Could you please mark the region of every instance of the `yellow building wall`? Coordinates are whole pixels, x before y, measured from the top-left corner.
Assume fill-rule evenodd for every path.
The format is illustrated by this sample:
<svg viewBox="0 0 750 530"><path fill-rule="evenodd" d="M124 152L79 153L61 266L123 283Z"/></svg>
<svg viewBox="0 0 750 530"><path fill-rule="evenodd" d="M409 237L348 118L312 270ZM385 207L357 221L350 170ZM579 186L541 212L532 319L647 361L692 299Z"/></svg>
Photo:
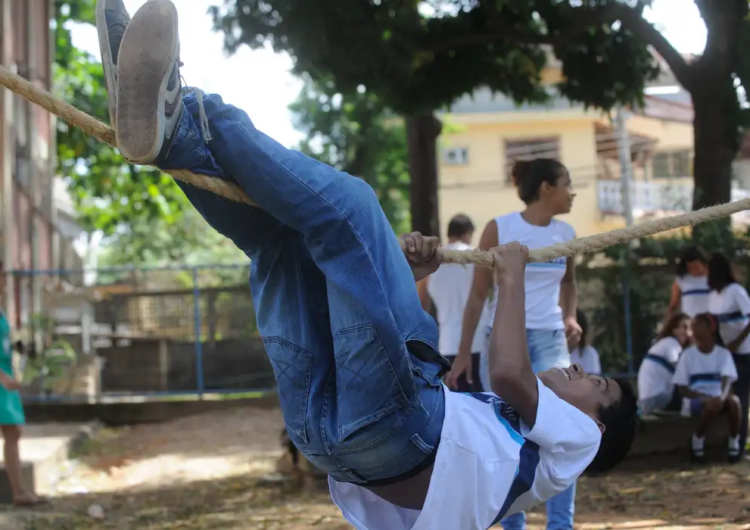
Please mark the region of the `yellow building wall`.
<svg viewBox="0 0 750 530"><path fill-rule="evenodd" d="M443 135L440 139L440 150L451 147L469 147L469 164L462 166L444 165L441 157L439 169L439 204L441 220L441 227L444 232L451 217L456 214L463 213L471 217L477 228L473 244L478 244L479 237L484 226L495 217L523 209L524 205L518 198L514 187L506 182L505 171L507 162L504 149L506 140L559 137L561 161L568 167L577 195L572 212L560 218L572 225L578 235L582 236L600 233L596 186L597 164L594 119L578 111L569 113L568 119L562 119L559 112L549 113L504 113L503 117L513 114L515 118L528 114L536 114L539 119L535 121L497 120L487 120L490 114L483 115L485 123L465 123L471 120L465 115L445 118L455 132ZM557 115L559 119L547 119Z"/></svg>

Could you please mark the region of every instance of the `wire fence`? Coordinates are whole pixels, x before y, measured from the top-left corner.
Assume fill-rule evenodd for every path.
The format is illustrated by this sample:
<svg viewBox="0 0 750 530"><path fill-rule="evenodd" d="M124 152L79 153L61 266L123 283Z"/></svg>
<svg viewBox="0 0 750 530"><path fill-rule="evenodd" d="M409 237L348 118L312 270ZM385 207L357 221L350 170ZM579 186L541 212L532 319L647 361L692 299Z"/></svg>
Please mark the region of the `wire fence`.
<svg viewBox="0 0 750 530"><path fill-rule="evenodd" d="M17 335L24 346L20 347L26 400L95 399L130 396L162 396L220 394L264 391L275 387L272 370L259 336L248 281L249 265L231 266L179 267L144 269L113 269L90 271L14 271L15 293L41 292L40 313L29 312L22 295L17 296Z"/></svg>
<svg viewBox="0 0 750 530"><path fill-rule="evenodd" d="M92 271L13 271L16 312L15 336L23 345L20 365L25 385L24 396L27 401L103 400L142 397L161 398L270 392L276 385L258 330L248 282L249 265L215 266L138 269L104 269ZM622 266L610 265L605 267L579 266L579 305L588 319L590 343L599 351L604 373L633 375L656 332L666 310L672 278L671 271L660 265L638 272L630 287L624 282L626 270ZM30 313L21 293L41 291L40 314ZM632 308L624 307L629 298Z"/></svg>

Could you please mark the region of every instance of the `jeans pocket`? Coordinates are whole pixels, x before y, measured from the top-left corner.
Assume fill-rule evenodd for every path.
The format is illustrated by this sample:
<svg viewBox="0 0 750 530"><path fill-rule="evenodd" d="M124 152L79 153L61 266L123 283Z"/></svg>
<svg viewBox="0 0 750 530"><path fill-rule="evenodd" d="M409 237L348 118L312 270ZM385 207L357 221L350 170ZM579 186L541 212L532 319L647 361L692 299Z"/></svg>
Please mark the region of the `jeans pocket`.
<svg viewBox="0 0 750 530"><path fill-rule="evenodd" d="M310 390L312 357L310 353L289 342L277 337L270 337L263 340L266 351L273 368L278 390L280 404L286 427L291 440L296 444L307 444L308 440L306 425L307 408Z"/></svg>
<svg viewBox="0 0 750 530"><path fill-rule="evenodd" d="M334 338L334 344L336 368L336 395L338 418L338 442L342 443L360 430L376 422L380 419L404 407L407 403L401 384L411 382L411 373L397 374L389 357L372 325L363 325L339 331ZM404 356L408 354L404 345ZM404 376L409 380L404 382Z"/></svg>

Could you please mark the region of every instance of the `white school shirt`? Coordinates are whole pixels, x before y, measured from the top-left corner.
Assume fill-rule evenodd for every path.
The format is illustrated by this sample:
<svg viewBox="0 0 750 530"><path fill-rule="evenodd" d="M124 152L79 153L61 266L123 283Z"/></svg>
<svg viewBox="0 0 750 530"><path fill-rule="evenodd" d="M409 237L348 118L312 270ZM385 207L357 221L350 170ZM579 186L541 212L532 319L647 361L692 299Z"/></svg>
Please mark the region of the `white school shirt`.
<svg viewBox="0 0 750 530"><path fill-rule="evenodd" d="M699 314L709 312L709 296L710 290L708 286L708 281L707 276L695 276L688 274L683 275L675 278L675 282L678 286L681 296L681 311L691 318Z"/></svg>
<svg viewBox="0 0 750 530"><path fill-rule="evenodd" d="M595 422L582 412L558 397L538 379L539 399L535 426L531 430L519 419L516 412L493 393L456 393L445 390L445 418L427 495L422 511L396 507L363 487L329 480L330 491L333 500L349 523L359 530L437 530L442 529L485 530L504 517L527 509L543 502L568 488L586 469L598 451L601 435Z"/></svg>
<svg viewBox="0 0 750 530"><path fill-rule="evenodd" d="M577 347L570 353L571 357L571 364L577 363L583 368L586 373L597 375L601 375L601 367L599 355L596 349L589 345L583 348Z"/></svg>
<svg viewBox="0 0 750 530"><path fill-rule="evenodd" d="M693 391L715 397L721 395L721 386L722 378L727 377L732 383L738 378L735 364L730 352L726 348L716 345L710 354L703 353L695 346L691 346L684 351L678 363L674 377L674 384L688 387Z"/></svg>
<svg viewBox="0 0 750 530"><path fill-rule="evenodd" d="M724 344L729 344L740 334L750 321L750 298L746 290L740 284L734 283L727 286L721 291L712 291L709 295L709 312L716 316L719 323L719 333ZM737 349L736 354L750 354L750 336L748 336Z"/></svg>
<svg viewBox="0 0 750 530"><path fill-rule="evenodd" d="M671 394L674 390L673 378L678 361L683 348L679 341L671 335L657 341L649 350L642 362L638 371L637 382L639 399L643 400L664 394Z"/></svg>
<svg viewBox="0 0 750 530"><path fill-rule="evenodd" d="M559 305L560 285L567 269L567 258L561 257L547 263L528 263L525 272L525 289L526 329L554 330L563 329L562 310ZM575 230L567 223L554 219L546 226L538 226L527 223L519 212L516 212L495 218L498 230L498 240L500 244L518 242L533 250L575 239ZM492 300L488 302L488 326L493 321L496 307L497 286Z"/></svg>
<svg viewBox="0 0 750 530"><path fill-rule="evenodd" d="M439 350L442 355L450 356L457 355L461 339L464 312L466 304L470 294L473 278L474 264L444 264L428 278L427 290L436 307L437 317L439 328ZM478 353L482 351L486 337L481 320L474 337L471 352ZM451 250L465 251L473 248L462 242L448 243L444 248Z"/></svg>

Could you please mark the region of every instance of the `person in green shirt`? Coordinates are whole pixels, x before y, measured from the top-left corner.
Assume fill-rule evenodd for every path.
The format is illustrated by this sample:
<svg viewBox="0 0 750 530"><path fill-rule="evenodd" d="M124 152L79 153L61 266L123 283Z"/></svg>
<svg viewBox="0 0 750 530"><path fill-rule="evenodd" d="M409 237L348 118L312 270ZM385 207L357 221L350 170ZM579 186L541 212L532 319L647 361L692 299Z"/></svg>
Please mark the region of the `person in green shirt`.
<svg viewBox="0 0 750 530"><path fill-rule="evenodd" d="M0 309L0 429L3 439L4 466L9 480L13 496L13 501L16 506L27 506L39 504L42 500L35 495L26 491L22 479L19 445L21 434L21 426L25 424L25 417L19 392L21 385L13 375L12 354L10 335L10 325L4 312ZM5 295L6 276L2 262L0 262L0 307Z"/></svg>

